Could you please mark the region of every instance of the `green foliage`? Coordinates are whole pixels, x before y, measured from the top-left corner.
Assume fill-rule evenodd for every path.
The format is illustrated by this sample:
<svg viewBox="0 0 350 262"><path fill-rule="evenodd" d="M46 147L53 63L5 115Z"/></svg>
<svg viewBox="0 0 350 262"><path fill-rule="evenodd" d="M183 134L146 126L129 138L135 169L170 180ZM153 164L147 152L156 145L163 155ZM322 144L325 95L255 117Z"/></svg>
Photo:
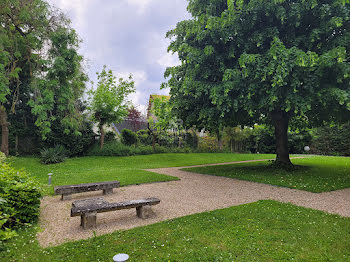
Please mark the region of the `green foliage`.
<svg viewBox="0 0 350 262"><path fill-rule="evenodd" d="M98 146L96 145L89 151L88 155L91 156L126 156L141 155L145 155L154 153L151 146L138 146L138 147L127 145L126 144L115 141L110 141L112 142L107 142L102 149Z"/></svg>
<svg viewBox="0 0 350 262"><path fill-rule="evenodd" d="M151 113L155 116L155 120L152 116L148 119L150 126L152 129L156 129L159 133L164 132L168 129L170 129L174 121L174 118L172 114L172 110L171 106L166 97L163 97L159 98L157 97L153 99L153 105L151 109Z"/></svg>
<svg viewBox="0 0 350 262"><path fill-rule="evenodd" d="M98 82L96 90L90 90L89 95L90 109L93 113L94 120L100 123L105 124L118 123L124 119L124 117L128 115L128 103L127 96L135 91L134 82L131 75L129 76L128 80L124 80L123 78L119 78L117 84L116 78L113 74L112 70L107 70L105 65L101 73L97 73L98 77Z"/></svg>
<svg viewBox="0 0 350 262"><path fill-rule="evenodd" d="M274 153L276 150L275 140L274 133L273 129L269 126L261 126L255 125L252 133L249 137L247 142L247 146L252 153L263 153L267 152Z"/></svg>
<svg viewBox="0 0 350 262"><path fill-rule="evenodd" d="M192 130L192 132L186 132L185 134L184 141L185 145L186 145L194 149L197 149L198 145L198 141L199 139L195 131L196 130Z"/></svg>
<svg viewBox="0 0 350 262"><path fill-rule="evenodd" d="M51 41L51 47L48 53L49 60L44 62L51 65L46 72L46 77L42 79L34 79L31 83L32 88L38 95L33 97L28 103L32 108L32 113L36 118L35 125L39 128L44 141L52 130L54 124L60 126L62 135L80 136L82 134L79 131L83 117L79 111L80 101L85 89L85 83L88 79L83 70L82 65L83 58L78 52L80 41L74 29L70 28L70 21L64 17L61 26L54 31L50 33L49 38Z"/></svg>
<svg viewBox="0 0 350 262"><path fill-rule="evenodd" d="M128 114L129 101L127 100L128 96L135 91L134 83L131 74L127 80L125 80L122 78L118 78L118 84L116 78L113 74L112 70L107 70L105 65L101 73L97 73L98 81L96 90L89 90L89 110L92 112L93 120L97 122L100 128L101 136L101 147L103 147L103 141L104 135L103 126L107 124L108 125L121 122Z"/></svg>
<svg viewBox="0 0 350 262"><path fill-rule="evenodd" d="M163 146L156 144L154 148L148 145L137 145L139 146L131 145L127 145L123 143L117 142L107 142L102 149L97 145L96 145L89 151L88 155L91 156L119 156L119 157L123 156L146 155L152 154L169 153L189 153L193 151L190 147L176 148L178 147L171 148Z"/></svg>
<svg viewBox="0 0 350 262"><path fill-rule="evenodd" d="M144 145L152 145L152 137L149 130L140 130L136 132L139 139L139 142Z"/></svg>
<svg viewBox="0 0 350 262"><path fill-rule="evenodd" d="M198 141L198 151L201 152L220 152L220 150L218 144L217 138L210 136L206 136L204 137L200 137Z"/></svg>
<svg viewBox="0 0 350 262"><path fill-rule="evenodd" d="M106 131L105 138L105 142L108 142L117 141L118 138L117 137L116 133L113 131L108 131L107 133Z"/></svg>
<svg viewBox="0 0 350 262"><path fill-rule="evenodd" d="M339 155L350 156L350 122L342 125L337 125L322 127L315 130L314 135L315 136L312 142L312 146L311 148L313 153L324 155Z"/></svg>
<svg viewBox="0 0 350 262"><path fill-rule="evenodd" d="M7 240L16 235L13 230L20 226L36 221L39 214L40 200L41 194L37 183L22 171L17 171L5 162L0 162L0 249L2 241Z"/></svg>
<svg viewBox="0 0 350 262"><path fill-rule="evenodd" d="M153 105L151 109L152 116L148 119L149 125L150 130L152 130L152 135L157 138L159 144L164 144L164 141L167 146L177 144L179 147L181 144L180 134L184 132L182 121L177 118L172 112L172 106L166 97L162 97L160 98L156 97L153 101Z"/></svg>
<svg viewBox="0 0 350 262"><path fill-rule="evenodd" d="M279 128L296 118L307 118L311 126L320 126L325 121L343 121L349 119L350 101L350 36L350 1L326 0L298 1L252 0L248 1L220 0L211 1L203 0L191 0L188 9L194 18L177 23L177 27L166 35L172 40L168 50L178 55L182 65L166 69L165 76L170 78L164 86L170 87L171 101L176 116L184 121L186 126L213 131L218 127L242 125L251 126L256 123L273 124ZM276 141L279 146L277 152L286 151L285 144L287 128L283 130Z"/></svg>
<svg viewBox="0 0 350 262"><path fill-rule="evenodd" d="M226 127L224 130L224 139L226 139L229 145L231 153L232 152L239 152L246 151L247 145L246 145L248 138L252 135L253 131L251 128L242 128L239 126L235 127Z"/></svg>
<svg viewBox="0 0 350 262"><path fill-rule="evenodd" d="M123 129L121 133L122 141L122 143L129 146L134 145L138 143L138 137L136 133L128 129Z"/></svg>
<svg viewBox="0 0 350 262"><path fill-rule="evenodd" d="M49 6L48 2L41 0L26 1L12 0L8 0L0 2L0 21L2 25L0 35L0 103L5 106L6 114L15 114L17 106L23 109L35 118L35 125L44 141L51 130L52 124L55 120L60 123L65 134L81 135L78 130L81 117L77 110L77 104L84 91L87 78L81 66L83 58L77 52L80 41L75 31L70 26L70 21L58 10ZM26 114L23 118L29 118Z"/></svg>
<svg viewBox="0 0 350 262"><path fill-rule="evenodd" d="M52 148L48 148L41 150L40 155L41 163L46 164L55 164L63 162L66 158L67 151L66 150L62 145L58 145Z"/></svg>
<svg viewBox="0 0 350 262"><path fill-rule="evenodd" d="M81 121L78 130L81 135L75 135L70 133L65 135L64 131L64 127L57 121L55 121L53 126L51 127L52 131L47 136L47 140L43 141L41 147L45 149L46 148L53 148L57 145L62 145L66 150L66 156L80 156L85 154L88 150L95 142L95 135L92 129L92 123L86 119Z"/></svg>
<svg viewBox="0 0 350 262"><path fill-rule="evenodd" d="M6 158L5 154L1 152L0 153L0 164L5 162Z"/></svg>

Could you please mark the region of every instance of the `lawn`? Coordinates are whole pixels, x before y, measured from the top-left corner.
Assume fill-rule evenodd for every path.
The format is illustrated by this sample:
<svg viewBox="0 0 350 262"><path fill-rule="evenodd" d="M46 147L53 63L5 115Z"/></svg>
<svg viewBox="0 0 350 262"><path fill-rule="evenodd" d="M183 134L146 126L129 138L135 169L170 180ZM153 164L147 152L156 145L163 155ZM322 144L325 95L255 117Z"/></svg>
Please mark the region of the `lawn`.
<svg viewBox="0 0 350 262"><path fill-rule="evenodd" d="M35 238L37 228L33 227L21 232L19 237L9 242L0 257L5 261L109 261L117 253L124 252L130 254L130 261L292 261L350 261L350 219L314 210L273 201L265 200L249 204L184 217L126 231L118 231L113 233L84 240L67 243L57 247L44 249L39 246Z"/></svg>
<svg viewBox="0 0 350 262"><path fill-rule="evenodd" d="M260 162L239 164L218 166L200 167L185 169L187 171L205 174L228 177L274 185L315 192L326 192L346 188L350 188L350 157L326 157L318 156L302 159L291 160L294 164L300 166L293 171L287 171L270 167L268 162Z"/></svg>
<svg viewBox="0 0 350 262"><path fill-rule="evenodd" d="M53 185L65 185L119 180L122 186L133 184L137 184L164 181L178 180L177 178L146 171L142 169L168 167L185 166L212 163L217 163L255 159L267 159L274 158L274 155L258 154L239 154L219 153L215 154L205 153L201 154L159 154L139 156L123 157L87 157L67 159L64 163L49 165L45 165L41 164L38 158L20 157L13 158L10 160L13 167L26 170L30 175L38 179L43 185L46 194L53 194L53 187L45 187L48 181L48 173L53 173L52 182Z"/></svg>

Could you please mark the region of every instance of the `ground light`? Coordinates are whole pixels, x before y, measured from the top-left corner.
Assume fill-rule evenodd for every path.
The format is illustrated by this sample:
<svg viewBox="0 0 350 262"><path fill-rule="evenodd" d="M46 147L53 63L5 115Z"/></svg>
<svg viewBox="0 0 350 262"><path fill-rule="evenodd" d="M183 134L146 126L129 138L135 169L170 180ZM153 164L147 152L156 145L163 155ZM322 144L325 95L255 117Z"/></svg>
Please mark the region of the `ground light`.
<svg viewBox="0 0 350 262"><path fill-rule="evenodd" d="M48 185L51 185L52 179L52 175L54 174L50 173L48 174L49 178L48 181Z"/></svg>
<svg viewBox="0 0 350 262"><path fill-rule="evenodd" d="M128 260L129 259L129 255L125 254L118 254L114 256L113 259L114 262L123 262Z"/></svg>

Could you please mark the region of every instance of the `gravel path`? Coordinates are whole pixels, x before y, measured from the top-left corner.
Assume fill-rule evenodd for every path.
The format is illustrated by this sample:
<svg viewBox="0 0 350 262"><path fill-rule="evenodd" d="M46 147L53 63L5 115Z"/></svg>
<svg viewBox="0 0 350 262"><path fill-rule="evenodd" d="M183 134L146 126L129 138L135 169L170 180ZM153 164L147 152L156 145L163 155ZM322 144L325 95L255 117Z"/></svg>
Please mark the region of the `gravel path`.
<svg viewBox="0 0 350 262"><path fill-rule="evenodd" d="M223 177L197 174L179 170L185 167L176 167L174 168L164 168L148 170L154 172L178 177L182 180L168 182L128 186L116 189L114 194L103 197L108 201L113 202L152 197L161 198L161 203L153 208L158 217L146 220L137 219L135 209L123 210L97 214L97 222L96 235L100 235L113 232L117 230L123 230L155 223L161 221L192 214L254 202L259 200L268 199L291 203L296 205L329 212L350 218L350 188L326 193L314 193L281 187ZM80 228L80 217L70 217L71 201L60 201L60 196L44 197L41 203L40 225L42 229L37 236L41 246L45 247L58 245L65 242L93 237L93 230L84 230ZM73 200L95 197L101 197L101 191L73 195ZM218 165L255 161L257 160L226 163L221 163Z"/></svg>

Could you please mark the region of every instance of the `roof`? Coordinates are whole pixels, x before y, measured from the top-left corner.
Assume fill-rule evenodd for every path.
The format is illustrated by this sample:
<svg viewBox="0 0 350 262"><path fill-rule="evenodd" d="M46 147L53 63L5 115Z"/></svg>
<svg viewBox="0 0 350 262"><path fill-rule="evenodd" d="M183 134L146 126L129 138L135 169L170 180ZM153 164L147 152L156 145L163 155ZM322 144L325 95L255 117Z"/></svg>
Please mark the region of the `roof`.
<svg viewBox="0 0 350 262"><path fill-rule="evenodd" d="M150 95L149 101L151 101L158 98L160 99L165 98L167 100L171 99L170 98L170 96L163 95L159 95L153 94L154 95Z"/></svg>

